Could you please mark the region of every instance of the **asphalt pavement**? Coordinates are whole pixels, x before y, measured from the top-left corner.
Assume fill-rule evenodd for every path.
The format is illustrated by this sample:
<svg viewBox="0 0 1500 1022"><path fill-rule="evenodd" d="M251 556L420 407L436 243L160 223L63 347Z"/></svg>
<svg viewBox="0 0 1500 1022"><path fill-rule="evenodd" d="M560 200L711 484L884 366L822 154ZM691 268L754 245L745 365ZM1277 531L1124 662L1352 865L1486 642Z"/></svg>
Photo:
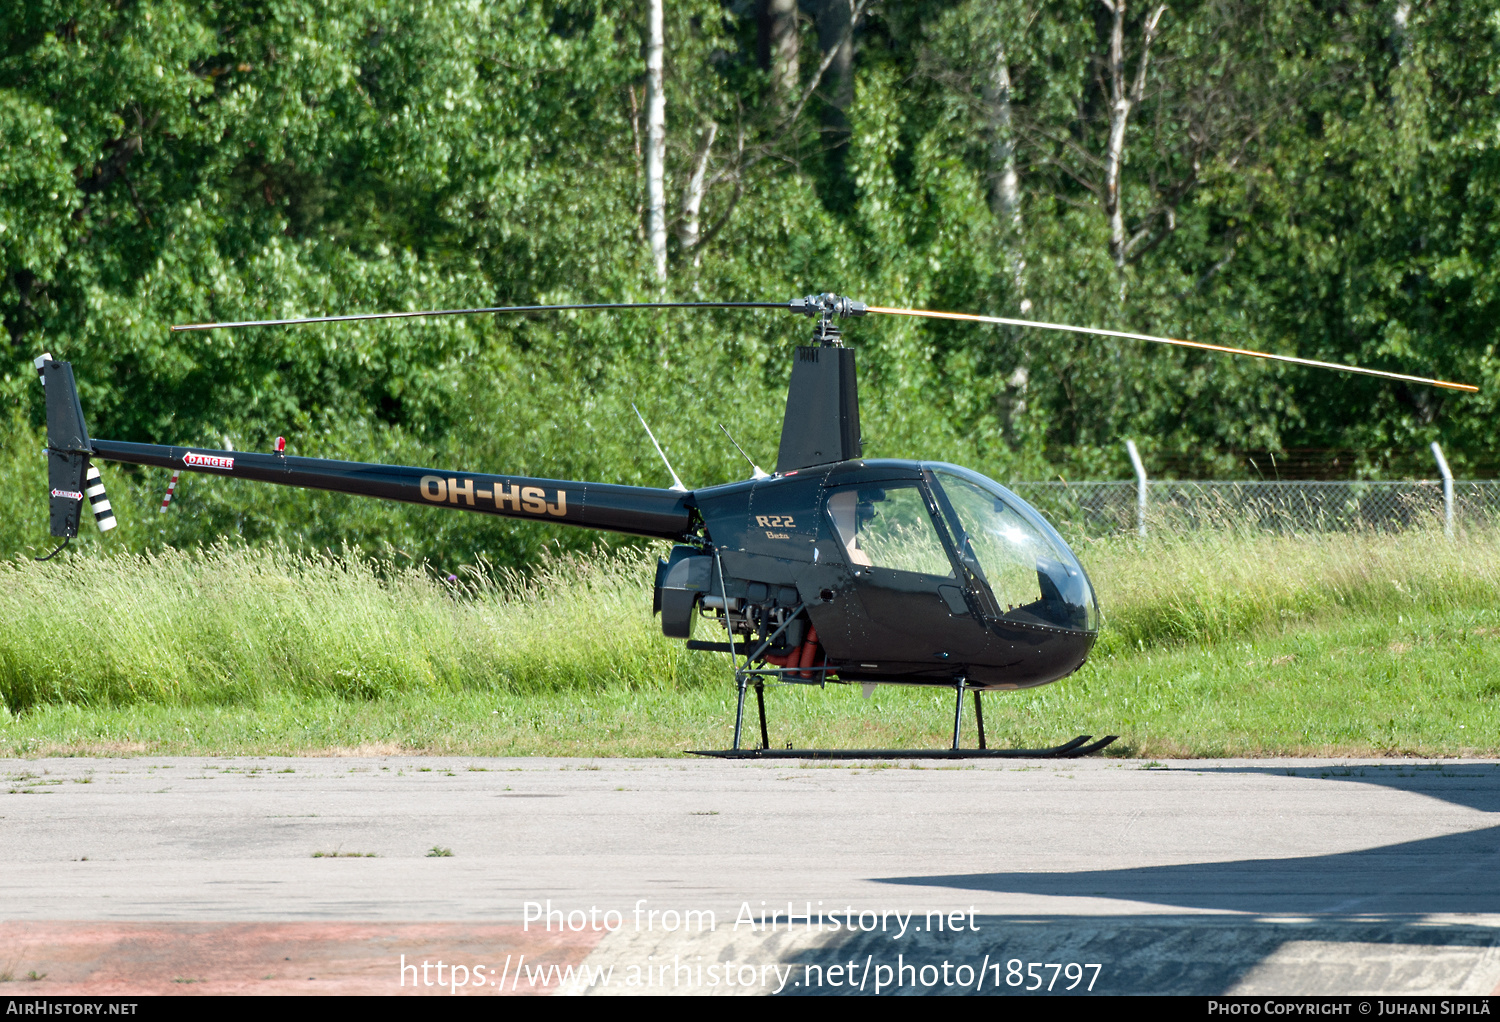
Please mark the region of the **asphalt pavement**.
<svg viewBox="0 0 1500 1022"><path fill-rule="evenodd" d="M1460 761L1205 760L1158 763L1105 759L897 764L389 757L0 760L0 973L7 995L61 993L854 993L1491 994L1500 978L1500 763Z"/></svg>

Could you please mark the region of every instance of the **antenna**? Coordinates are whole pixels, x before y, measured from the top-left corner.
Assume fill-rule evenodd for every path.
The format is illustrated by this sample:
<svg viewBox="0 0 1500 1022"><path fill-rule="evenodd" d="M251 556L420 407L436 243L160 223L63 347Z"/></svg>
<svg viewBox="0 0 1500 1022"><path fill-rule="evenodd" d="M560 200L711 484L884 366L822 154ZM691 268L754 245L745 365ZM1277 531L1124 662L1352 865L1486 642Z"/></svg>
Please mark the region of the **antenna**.
<svg viewBox="0 0 1500 1022"><path fill-rule="evenodd" d="M720 422L719 427L724 433L734 447L750 464L753 471L752 478L757 480L761 479L770 478L770 475L760 468L746 453L735 440L724 425Z"/></svg>
<svg viewBox="0 0 1500 1022"><path fill-rule="evenodd" d="M687 489L678 477L653 433L636 406L632 403L633 408L662 460L667 467L673 481L673 485L670 489L686 493Z"/></svg>

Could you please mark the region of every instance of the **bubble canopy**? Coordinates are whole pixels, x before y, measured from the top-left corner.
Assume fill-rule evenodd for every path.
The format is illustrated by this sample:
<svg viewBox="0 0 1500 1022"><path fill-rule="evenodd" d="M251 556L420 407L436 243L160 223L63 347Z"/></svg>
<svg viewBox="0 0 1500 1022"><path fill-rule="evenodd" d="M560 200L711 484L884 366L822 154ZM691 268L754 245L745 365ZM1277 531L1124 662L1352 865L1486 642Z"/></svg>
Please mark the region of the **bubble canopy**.
<svg viewBox="0 0 1500 1022"><path fill-rule="evenodd" d="M1004 487L973 470L942 463L923 463L923 468L959 555L969 573L987 590L993 601L991 616L1007 621L1095 633L1100 623L1097 602L1086 572L1058 533L1029 504Z"/></svg>

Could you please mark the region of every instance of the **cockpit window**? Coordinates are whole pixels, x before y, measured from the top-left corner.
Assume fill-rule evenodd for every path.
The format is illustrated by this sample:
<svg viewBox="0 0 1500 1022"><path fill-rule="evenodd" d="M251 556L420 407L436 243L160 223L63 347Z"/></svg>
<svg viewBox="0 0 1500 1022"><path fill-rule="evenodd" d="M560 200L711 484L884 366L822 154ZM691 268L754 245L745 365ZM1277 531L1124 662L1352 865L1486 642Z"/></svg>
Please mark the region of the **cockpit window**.
<svg viewBox="0 0 1500 1022"><path fill-rule="evenodd" d="M870 566L953 578L953 568L942 546L921 493L915 485L886 486L839 490L828 497L828 509L851 567Z"/></svg>
<svg viewBox="0 0 1500 1022"><path fill-rule="evenodd" d="M1002 617L1066 628L1097 630L1097 609L1089 581L1072 553L1024 502L992 482L988 487L950 471L936 470L932 476L941 488L940 504L953 529L960 556L969 570L990 587Z"/></svg>

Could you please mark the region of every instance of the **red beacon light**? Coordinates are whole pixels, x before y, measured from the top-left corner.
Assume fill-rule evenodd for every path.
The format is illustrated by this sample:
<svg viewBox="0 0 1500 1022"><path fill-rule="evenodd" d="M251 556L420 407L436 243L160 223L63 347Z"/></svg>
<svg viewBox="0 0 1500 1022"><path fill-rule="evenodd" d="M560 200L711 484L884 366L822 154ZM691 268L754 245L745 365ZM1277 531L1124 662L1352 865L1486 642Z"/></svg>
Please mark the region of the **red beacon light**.
<svg viewBox="0 0 1500 1022"><path fill-rule="evenodd" d="M285 438L279 435L276 440L275 449L275 453L281 456L284 456L286 444Z"/></svg>

